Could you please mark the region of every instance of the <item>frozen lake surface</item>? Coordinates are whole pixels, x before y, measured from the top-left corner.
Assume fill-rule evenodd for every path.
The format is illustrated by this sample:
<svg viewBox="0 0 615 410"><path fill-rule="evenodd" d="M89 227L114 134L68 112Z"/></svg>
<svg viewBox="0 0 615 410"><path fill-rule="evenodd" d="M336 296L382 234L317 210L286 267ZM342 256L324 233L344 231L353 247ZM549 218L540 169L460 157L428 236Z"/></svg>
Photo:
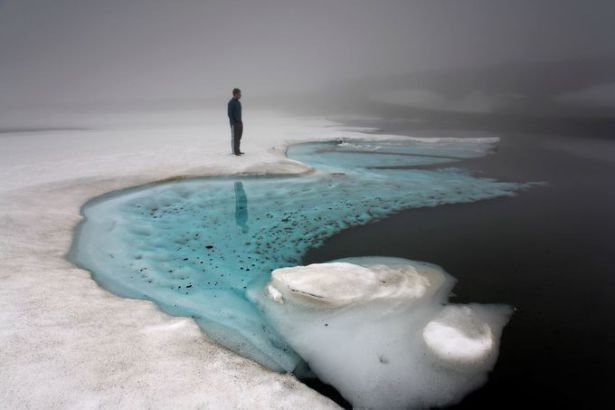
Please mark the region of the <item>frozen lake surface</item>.
<svg viewBox="0 0 615 410"><path fill-rule="evenodd" d="M144 186L112 193L89 201L82 209L85 219L77 233L70 258L79 265L88 269L102 286L121 296L153 300L165 311L174 315L193 317L211 338L223 345L274 370L293 371L301 376L310 372L288 341L246 294L251 289L261 289L274 269L299 265L307 250L321 245L325 239L349 227L370 223L404 209L470 202L511 195L529 185L475 176L453 166L455 162L486 156L496 148L498 138L453 139L414 139L371 142L361 141L341 141L298 144L289 147L287 156L316 168L312 174L290 177L237 177L192 179Z"/></svg>

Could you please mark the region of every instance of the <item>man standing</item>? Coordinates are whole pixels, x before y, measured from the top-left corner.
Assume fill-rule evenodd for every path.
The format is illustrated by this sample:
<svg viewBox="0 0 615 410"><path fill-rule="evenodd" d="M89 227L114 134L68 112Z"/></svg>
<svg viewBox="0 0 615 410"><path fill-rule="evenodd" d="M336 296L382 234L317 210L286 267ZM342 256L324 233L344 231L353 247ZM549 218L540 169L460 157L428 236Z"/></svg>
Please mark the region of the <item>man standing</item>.
<svg viewBox="0 0 615 410"><path fill-rule="evenodd" d="M237 156L245 154L240 151L240 144L243 131L242 114L242 109L240 101L241 95L241 90L235 87L232 92L234 97L228 102L228 116L230 121L231 131L231 146L233 154Z"/></svg>

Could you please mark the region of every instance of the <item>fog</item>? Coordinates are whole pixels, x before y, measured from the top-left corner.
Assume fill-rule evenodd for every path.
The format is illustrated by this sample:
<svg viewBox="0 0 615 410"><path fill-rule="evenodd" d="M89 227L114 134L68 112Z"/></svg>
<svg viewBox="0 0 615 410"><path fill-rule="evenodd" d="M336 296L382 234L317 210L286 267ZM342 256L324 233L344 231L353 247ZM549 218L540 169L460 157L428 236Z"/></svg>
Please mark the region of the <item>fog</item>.
<svg viewBox="0 0 615 410"><path fill-rule="evenodd" d="M246 98L320 93L340 84L355 84L417 73L445 72L454 73L458 67L473 70L500 65L504 67L552 61L591 61L615 55L615 3L608 0L585 2L572 0L514 1L492 0L444 1L411 1L321 0L299 1L269 0L234 1L90 0L0 0L0 107L39 105L161 101L217 101L228 96L232 87L241 87Z"/></svg>
<svg viewBox="0 0 615 410"><path fill-rule="evenodd" d="M394 322L373 310L363 323L379 325L358 333L348 326L360 310L325 324L287 303L293 315L281 319L253 308L245 295L256 272L264 276L282 266L321 264L347 257L382 255L437 264L460 279L450 303L504 303L515 308L488 384L464 399L459 408L524 408L615 408L611 387L615 384L613 343L615 216L615 0L0 0L0 404L5 408L194 407L326 408L333 405L288 374L275 374L216 346L214 321L256 339L264 356L284 348L281 339L306 360L320 379L305 384L345 405L344 399L323 382L333 384L347 398L382 375L400 381L413 369L430 378L434 368L397 359L407 344L389 343L405 310L391 310ZM105 214L105 235L91 245L116 281L134 292L124 296L164 295L158 302L190 317L171 319L150 302L113 296L94 282L97 276L69 262L69 246L83 226L84 202L126 196L135 187L175 187L176 192L128 210L144 217L130 219L119 213ZM446 315L424 317L426 326L398 327L426 347L407 351L457 373L464 383L475 379L443 360L442 327L456 322ZM233 87L241 87L245 130L239 157L230 152L236 129L230 129L226 108ZM412 391L401 384L396 392L380 389L366 399L395 400ZM473 327L458 340L490 341ZM298 334L287 319L309 318ZM328 337L305 345L300 334ZM209 324L204 338L192 318ZM429 382L425 391L451 392ZM414 152L390 144L404 140ZM199 189L185 192L183 185L195 182ZM219 316L193 315L206 310Z"/></svg>

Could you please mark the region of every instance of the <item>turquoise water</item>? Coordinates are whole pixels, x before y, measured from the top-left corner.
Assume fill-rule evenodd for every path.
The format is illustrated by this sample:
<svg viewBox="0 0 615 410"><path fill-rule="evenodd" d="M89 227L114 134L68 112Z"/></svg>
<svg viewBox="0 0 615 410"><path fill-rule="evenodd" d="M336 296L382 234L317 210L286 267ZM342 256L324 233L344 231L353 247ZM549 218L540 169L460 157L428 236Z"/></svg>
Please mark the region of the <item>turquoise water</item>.
<svg viewBox="0 0 615 410"><path fill-rule="evenodd" d="M474 201L511 195L528 185L474 176L450 165L457 161L488 155L496 148L493 142L459 140L431 143L410 141L399 141L339 143L335 142L300 144L289 147L288 156L317 168L317 172L302 176L280 177L204 178L144 186L90 200L82 209L84 220L75 236L71 260L90 271L100 285L121 296L152 300L163 310L173 315L193 317L210 337L226 347L277 371L298 371L302 360L269 325L260 311L246 297L247 288L263 286L273 269L301 264L303 253L343 229L381 219L403 209ZM411 167L442 163L442 168L429 170Z"/></svg>

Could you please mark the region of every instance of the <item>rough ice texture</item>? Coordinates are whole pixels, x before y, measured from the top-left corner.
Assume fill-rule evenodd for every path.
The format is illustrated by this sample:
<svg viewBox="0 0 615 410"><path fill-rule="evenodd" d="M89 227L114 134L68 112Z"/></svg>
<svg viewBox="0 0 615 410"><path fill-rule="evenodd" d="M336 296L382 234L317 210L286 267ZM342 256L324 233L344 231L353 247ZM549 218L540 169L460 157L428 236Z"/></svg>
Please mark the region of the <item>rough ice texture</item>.
<svg viewBox="0 0 615 410"><path fill-rule="evenodd" d="M278 302L283 304L286 299L291 299L296 303L303 303L307 305L319 305L342 306L354 303L364 303L375 300L418 299L424 296L428 290L438 289L442 278L428 271L419 273L415 266L391 267L382 265L375 269L369 269L355 264L344 262L332 262L305 266L275 269L272 273L271 280L267 287L270 296Z"/></svg>
<svg viewBox="0 0 615 410"><path fill-rule="evenodd" d="M80 206L90 198L110 191L177 176L231 173L245 173L248 169L287 172L288 163L278 151L270 151L270 147L313 138L331 139L346 133L328 122L289 118L268 113L247 112L244 150L249 154L238 158L230 155L230 138L226 113L222 110L214 113L203 112L121 115L122 122L107 120L105 115L73 117L54 112L46 116L30 112L23 115L23 122L16 122L17 115L0 119L3 128L17 128L24 124L40 127L46 126L88 128L67 131L5 132L0 137L0 379L0 407L7 408L250 408L338 408L334 403L311 390L291 376L272 372L219 346L206 337L192 319L171 316L162 312L150 301L121 298L103 289L92 280L89 272L76 267L65 258L72 240L74 228L81 219ZM293 164L294 172L306 170Z"/></svg>
<svg viewBox="0 0 615 410"><path fill-rule="evenodd" d="M460 401L468 392L482 385L496 360L501 332L511 313L510 307L496 305L446 305L449 292L456 281L436 265L396 258L375 257L345 258L329 263L279 269L274 271L265 289L254 286L249 295L260 307L276 329L307 362L320 379L333 385L357 408L392 409L422 408L447 405Z"/></svg>
<svg viewBox="0 0 615 410"><path fill-rule="evenodd" d="M478 320L475 310L468 306L446 306L423 330L423 338L430 351L447 363L451 363L452 367L462 364L477 364L483 362L485 357L489 356L494 350L494 335L490 326L485 322Z"/></svg>

